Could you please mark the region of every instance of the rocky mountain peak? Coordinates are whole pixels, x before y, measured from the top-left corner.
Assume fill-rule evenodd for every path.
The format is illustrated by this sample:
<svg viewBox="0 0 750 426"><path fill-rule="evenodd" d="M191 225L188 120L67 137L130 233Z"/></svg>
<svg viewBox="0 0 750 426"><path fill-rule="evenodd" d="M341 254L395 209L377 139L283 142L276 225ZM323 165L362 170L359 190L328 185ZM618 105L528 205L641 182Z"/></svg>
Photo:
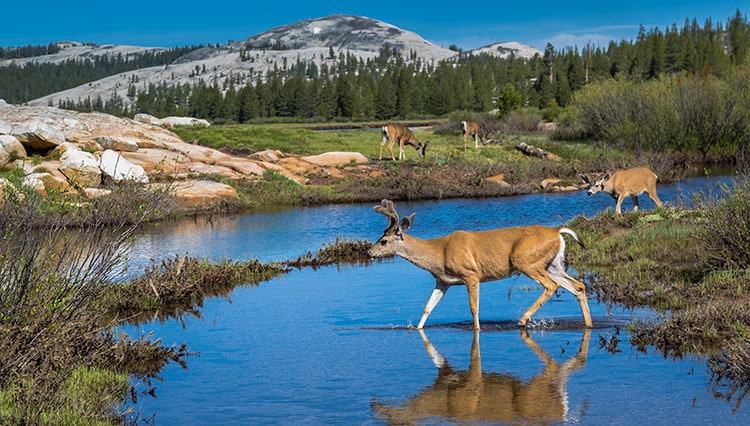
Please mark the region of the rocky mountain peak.
<svg viewBox="0 0 750 426"><path fill-rule="evenodd" d="M321 47L341 48L355 50L376 51L386 42L400 42L407 45L409 42L428 43L415 33L402 30L396 27L374 19L358 16L339 14L320 18L305 20L271 29L248 39L244 41L244 45L257 49L267 48L275 45L294 50Z"/></svg>

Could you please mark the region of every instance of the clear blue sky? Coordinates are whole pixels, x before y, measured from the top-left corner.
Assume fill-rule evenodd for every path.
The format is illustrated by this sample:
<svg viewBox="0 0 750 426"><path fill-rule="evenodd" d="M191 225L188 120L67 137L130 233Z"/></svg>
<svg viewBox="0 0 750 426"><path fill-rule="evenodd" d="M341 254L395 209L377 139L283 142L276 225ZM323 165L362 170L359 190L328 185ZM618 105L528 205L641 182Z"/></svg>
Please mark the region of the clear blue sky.
<svg viewBox="0 0 750 426"><path fill-rule="evenodd" d="M662 30L673 23L681 27L686 19L696 19L702 25L706 19L724 23L740 9L744 15L750 13L750 2L711 0L650 1L630 0L614 2L604 0L590 1L488 1L456 2L392 0L375 1L310 0L262 1L245 0L207 1L134 1L70 0L66 1L32 0L9 0L4 2L0 27L0 47L48 44L57 41L72 41L143 46L168 47L238 41L275 27L307 19L342 13L370 17L416 33L433 43L447 47L454 44L466 51L496 42L517 41L543 50L549 41L558 49L570 45L585 45L588 41L605 47L610 39L634 39L641 23L648 29L657 27Z"/></svg>

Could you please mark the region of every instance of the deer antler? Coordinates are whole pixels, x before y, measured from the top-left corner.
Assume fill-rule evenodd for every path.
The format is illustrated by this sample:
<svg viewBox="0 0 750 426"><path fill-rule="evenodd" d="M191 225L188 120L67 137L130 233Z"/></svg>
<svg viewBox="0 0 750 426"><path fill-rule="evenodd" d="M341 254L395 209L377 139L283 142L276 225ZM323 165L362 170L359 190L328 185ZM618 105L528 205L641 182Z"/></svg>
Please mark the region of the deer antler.
<svg viewBox="0 0 750 426"><path fill-rule="evenodd" d="M375 206L374 209L375 211L384 215L389 218L389 224L383 234L386 234L395 230L398 226L398 221L399 217L396 211L392 200L383 199L380 206Z"/></svg>

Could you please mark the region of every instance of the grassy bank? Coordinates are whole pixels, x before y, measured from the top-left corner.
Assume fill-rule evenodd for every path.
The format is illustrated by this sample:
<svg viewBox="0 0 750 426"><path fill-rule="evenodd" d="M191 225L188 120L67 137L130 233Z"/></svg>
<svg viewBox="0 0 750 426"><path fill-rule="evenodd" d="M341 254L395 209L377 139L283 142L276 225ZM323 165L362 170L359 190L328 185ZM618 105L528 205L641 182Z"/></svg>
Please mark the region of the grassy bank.
<svg viewBox="0 0 750 426"><path fill-rule="evenodd" d="M564 185L580 184L579 173L599 172L636 166L648 166L659 175L662 183L681 179L690 171L686 168L690 161L683 156L671 156L605 147L601 144L577 141L554 141L547 134L537 132L534 128L510 128L507 124L495 123L489 136L490 142L479 149L464 149L459 119L430 122L428 127L413 127L414 134L421 141L431 142L424 158L419 158L412 147L406 146L407 160L392 161L386 148L381 162L379 156L381 136L379 127L383 122L358 124L361 128L332 131L312 130L325 124L268 124L215 126L207 128L175 128L176 132L185 140L240 154L245 154L270 149L293 155L312 155L335 151L359 152L368 158L375 173L365 176L349 175L335 180L328 175L308 176L310 183L305 186L298 185L273 172L266 173L262 179L227 183L236 187L241 196L242 206L249 209L274 205L296 205L379 201L384 198L402 200L490 197L531 193L541 190L540 182L548 177L562 179ZM543 149L549 153L547 159L524 155L515 146L521 142ZM508 185L497 185L485 179L501 175Z"/></svg>

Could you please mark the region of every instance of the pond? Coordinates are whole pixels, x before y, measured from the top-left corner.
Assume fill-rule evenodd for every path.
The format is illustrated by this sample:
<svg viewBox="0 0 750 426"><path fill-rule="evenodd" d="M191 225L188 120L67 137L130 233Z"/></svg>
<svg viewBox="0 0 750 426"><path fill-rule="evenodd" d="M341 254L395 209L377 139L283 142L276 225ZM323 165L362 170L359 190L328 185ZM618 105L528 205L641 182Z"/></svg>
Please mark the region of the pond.
<svg viewBox="0 0 750 426"><path fill-rule="evenodd" d="M156 384L155 397L139 398L134 407L144 419L152 416L155 424L495 424L499 423L548 424L749 424L750 410L713 394L704 359L670 360L655 352L643 353L630 348L626 329L617 327L635 318L652 319L656 314L647 310L630 311L589 301L595 329L584 331L576 297L561 291L534 315L535 327L519 331L516 322L541 291L523 275L481 285L480 319L484 330L475 334L469 327L471 317L464 287L451 289L430 316L423 334L413 329L435 284L430 274L398 257L361 266L335 266L297 270L256 286L239 287L227 297L207 300L199 315L125 328L129 334L151 333L165 344L186 344L195 355L188 358L188 369L169 364ZM137 238L130 270L138 270L149 261L186 253L197 257L288 261L340 237L376 241L388 224L385 217L374 212L372 203L293 209L206 221L201 220L157 225ZM558 225L560 221L614 207L614 201L606 195L588 196L584 191L562 194L540 194L492 199L395 203L401 215L417 212L410 234L424 239L459 229L475 230L531 224ZM681 183L659 186L659 197L667 204L690 203L694 191L709 191L728 178L695 178ZM607 350L605 343L620 339L619 352ZM641 196L641 209L654 209L652 201ZM622 209L632 209L629 199Z"/></svg>

